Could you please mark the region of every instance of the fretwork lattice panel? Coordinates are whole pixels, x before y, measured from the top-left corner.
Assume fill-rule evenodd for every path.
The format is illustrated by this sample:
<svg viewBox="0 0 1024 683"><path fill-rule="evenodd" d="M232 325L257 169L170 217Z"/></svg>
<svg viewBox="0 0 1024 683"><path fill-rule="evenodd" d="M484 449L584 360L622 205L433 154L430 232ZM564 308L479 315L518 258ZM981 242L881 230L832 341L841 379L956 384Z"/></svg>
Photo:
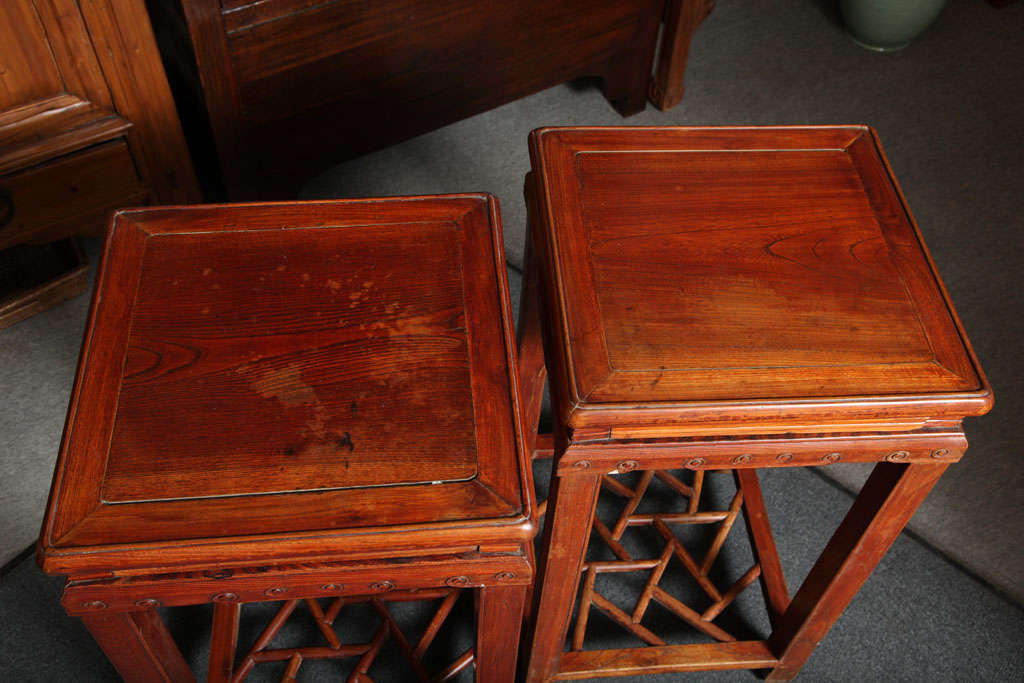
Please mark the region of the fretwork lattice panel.
<svg viewBox="0 0 1024 683"><path fill-rule="evenodd" d="M649 471L603 476L601 492L579 587L577 612L567 640L571 651L607 647L610 643L593 638L595 612L602 615L634 638L616 639L615 647L672 644L710 638L724 643L754 636L751 624L735 617L723 626L721 616L762 574L757 560L743 559L745 570L736 571L737 552L725 563L721 562L727 541L736 526L742 527L743 495L732 482L731 472ZM727 572L719 564L731 564Z"/></svg>
<svg viewBox="0 0 1024 683"><path fill-rule="evenodd" d="M471 680L474 656L473 642L463 634L445 633L446 638L437 637L457 623L473 621L471 610L460 610L473 596L459 600L463 593L473 592L454 588L414 591L395 591L357 598L295 599L279 603L272 617L256 638L240 636L232 680L237 683L243 680L268 680L271 674L283 681L294 681L304 663L319 660L349 660L332 662L335 672L347 675L347 683L371 683L375 680L430 681ZM456 646L460 653L454 657L428 650L436 641L435 650L449 650ZM243 627L247 626L247 608L255 612L254 605L244 605L241 614ZM272 672L267 663L277 663ZM438 666L438 657L447 663ZM266 613L266 602L259 609Z"/></svg>

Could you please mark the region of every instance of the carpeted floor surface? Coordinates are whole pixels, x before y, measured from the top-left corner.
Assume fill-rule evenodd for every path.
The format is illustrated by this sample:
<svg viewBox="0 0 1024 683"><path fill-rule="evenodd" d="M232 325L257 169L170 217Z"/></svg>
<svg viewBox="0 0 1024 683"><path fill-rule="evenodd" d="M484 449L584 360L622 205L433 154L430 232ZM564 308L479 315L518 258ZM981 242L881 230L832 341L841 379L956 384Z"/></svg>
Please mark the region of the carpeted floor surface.
<svg viewBox="0 0 1024 683"><path fill-rule="evenodd" d="M799 680L859 683L863 681L921 682L926 681L1018 681L1024 679L1024 611L989 590L914 537L903 534L808 663ZM117 676L79 623L64 616L58 604L60 581L42 575L29 559L15 568L0 584L0 643L0 671L5 680L36 681L115 681ZM791 592L796 588L846 510L851 497L828 480L809 470L766 470L760 476ZM195 672L204 672L208 648L211 609L207 606L168 610L169 625ZM716 622L738 637L765 637L769 627L758 587L752 585ZM726 583L736 580L753 562L740 525L735 527L720 557L721 579ZM345 607L337 621L343 642L365 642L378 621L357 606ZM642 645L596 611L591 612L587 642L627 648ZM444 632L428 651L437 671L465 649L467 617L453 632ZM378 682L414 680L393 642L384 649L371 673ZM245 607L239 649L248 648L273 615L276 603ZM299 681L345 680L354 660L303 663ZM276 646L286 646L288 641L317 644L320 636L300 607ZM684 642L694 633L684 622L652 608L653 626L665 640ZM735 489L728 473L709 474L704 500L726 507ZM645 680L672 680L757 682L755 672L729 671L669 676ZM633 604L642 584L616 583L600 589L608 598L624 607ZM284 664L257 665L247 681L279 681ZM403 626L422 623L423 611L405 610ZM686 596L687 585L663 582L674 595ZM679 533L694 552L703 545ZM544 481L543 465L538 465L538 481Z"/></svg>
<svg viewBox="0 0 1024 683"><path fill-rule="evenodd" d="M935 25L904 52L884 56L859 49L841 32L834 3L827 0L721 1L694 41L684 103L666 114L652 109L623 122L588 82L560 86L330 170L306 186L305 197L347 197L486 190L501 198L509 261L518 266L523 242L522 178L528 167L526 134L540 125L600 124L659 125L680 124L869 123L877 130L996 393L994 412L965 425L972 445L966 459L948 472L911 523L914 539L904 535L809 664L802 680L1019 680L1024 678L1020 652L1024 639L1020 611L1000 595L1024 605L1020 539L1024 538L1024 472L1018 462L1023 453L1015 429L1024 410L1024 291L1019 284L1024 268L1024 125L1024 2L997 10L981 0L952 0ZM62 427L88 301L82 296L0 333L0 564L16 556L37 534ZM56 583L41 576L30 559L17 565L0 583L0 677L25 680L109 679L113 674L81 627L59 613ZM857 466L833 466L822 471L765 475L769 504L793 589L840 514L827 503L845 495L821 476L853 491L867 472ZM171 615L184 637L188 624L207 629L200 610ZM185 638L198 669L206 641L198 630ZM755 680L747 673L700 674L699 680ZM98 244L85 243L94 259Z"/></svg>

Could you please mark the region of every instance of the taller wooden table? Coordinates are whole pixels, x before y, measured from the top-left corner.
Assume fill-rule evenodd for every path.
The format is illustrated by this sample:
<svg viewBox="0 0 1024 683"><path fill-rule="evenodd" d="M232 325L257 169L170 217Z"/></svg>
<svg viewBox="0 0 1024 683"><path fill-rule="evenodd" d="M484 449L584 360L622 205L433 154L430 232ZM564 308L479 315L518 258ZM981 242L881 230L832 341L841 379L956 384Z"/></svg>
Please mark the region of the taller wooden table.
<svg viewBox="0 0 1024 683"><path fill-rule="evenodd" d="M189 680L192 676L155 609L159 606L215 603L209 681L239 681L260 661L287 661L291 681L305 659L353 657L358 660L349 680L362 682L385 640L393 638L418 681L430 680L423 658L461 592L474 591L477 605L477 645L441 672L450 676L475 660L478 681L503 683L513 678L522 612L533 571L527 546L534 537L513 363L514 349L497 203L487 195L150 209L117 214L101 267L38 555L45 571L68 575L62 602L70 614L80 616L124 678L135 681ZM342 642L331 626L346 603L369 600L379 619L375 636L365 643ZM242 603L283 600L278 613L244 657L235 657ZM395 600L441 601L422 635L404 633L386 607ZM272 648L272 638L295 611L315 622L323 638L307 647Z"/></svg>
<svg viewBox="0 0 1024 683"><path fill-rule="evenodd" d="M544 530L526 680L541 681L699 669L770 669L769 681L794 677L944 471L967 448L960 420L989 410L993 397L872 130L853 126L781 128L571 128L538 130L531 136L532 174L527 183L532 228L520 336L520 358L526 420L535 425L546 373L550 373L554 420L554 471ZM756 468L826 465L837 462L878 462L848 514L791 601L758 484ZM759 578L774 629L767 640L740 641L713 621L743 590ZM713 568L740 510L745 515L756 563L729 586L715 586ZM649 647L595 651L586 641L591 608L598 609ZM709 637L711 642L670 645L644 622L652 600ZM601 595L598 574L641 571L646 581L630 612ZM738 492L726 510L700 510L704 472L734 469ZM665 571L674 567L690 575L704 594L701 604L688 605L660 585ZM637 506L656 484L687 501L681 509L645 512ZM664 550L646 557L627 547L628 532L639 527L655 533ZM683 525L717 524L710 544L695 550L676 535ZM604 521L593 514L601 487L622 501L618 518ZM612 559L585 556L592 530ZM571 641L563 653L581 574L585 575Z"/></svg>

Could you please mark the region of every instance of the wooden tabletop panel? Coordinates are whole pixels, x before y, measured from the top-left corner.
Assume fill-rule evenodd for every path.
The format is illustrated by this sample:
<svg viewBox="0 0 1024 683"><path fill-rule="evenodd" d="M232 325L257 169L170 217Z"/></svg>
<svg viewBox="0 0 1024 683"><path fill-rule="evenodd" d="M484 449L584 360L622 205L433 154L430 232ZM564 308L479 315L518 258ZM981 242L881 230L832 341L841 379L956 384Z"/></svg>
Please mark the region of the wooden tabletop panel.
<svg viewBox="0 0 1024 683"><path fill-rule="evenodd" d="M534 133L531 143L546 250L574 411L595 411L624 405L685 404L699 402L830 401L870 398L956 397L955 417L987 409L989 392L871 130L852 126L787 128L547 128Z"/></svg>
<svg viewBox="0 0 1024 683"><path fill-rule="evenodd" d="M486 195L431 198L142 210L117 214L99 278L44 538L48 554L70 554L100 546L416 524L496 520L506 525L525 518L503 254L495 201Z"/></svg>

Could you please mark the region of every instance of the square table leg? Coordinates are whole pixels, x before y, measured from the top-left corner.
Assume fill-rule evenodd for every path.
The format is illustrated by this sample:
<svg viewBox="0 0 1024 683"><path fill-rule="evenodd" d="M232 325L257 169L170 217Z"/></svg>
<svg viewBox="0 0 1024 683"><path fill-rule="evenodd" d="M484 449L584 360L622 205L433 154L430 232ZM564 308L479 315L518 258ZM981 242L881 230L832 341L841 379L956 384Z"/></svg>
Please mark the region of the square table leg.
<svg viewBox="0 0 1024 683"><path fill-rule="evenodd" d="M781 617L786 611L790 602L787 586L765 506L756 469L741 469L733 470L737 488L741 492L743 499L744 516L752 549L757 563L761 570L759 579L772 626L777 627Z"/></svg>
<svg viewBox="0 0 1024 683"><path fill-rule="evenodd" d="M477 590L477 626L475 660L477 683L503 683L513 681L515 677L520 633L525 605L529 589L527 585L510 586L486 586Z"/></svg>
<svg viewBox="0 0 1024 683"><path fill-rule="evenodd" d="M526 641L528 658L525 681L531 683L546 681L557 671L580 578L580 572L589 538L601 481L600 472L593 475L579 475L560 477L553 474L534 591L534 604L531 613L530 636Z"/></svg>
<svg viewBox="0 0 1024 683"><path fill-rule="evenodd" d="M228 683L232 680L239 628L240 619L241 603L235 602L214 602L214 608L210 652L208 667L208 683Z"/></svg>
<svg viewBox="0 0 1024 683"><path fill-rule="evenodd" d="M525 246L517 337L518 375L523 423L526 427L527 452L532 458L536 443L537 431L542 405L547 373L544 356L538 288L539 271L528 227L528 235ZM530 185L531 178L527 177L526 188L528 211L532 211Z"/></svg>
<svg viewBox="0 0 1024 683"><path fill-rule="evenodd" d="M194 681L194 677L161 618L154 608L140 611L105 614L83 614L81 619L103 651L125 681L136 683Z"/></svg>
<svg viewBox="0 0 1024 683"><path fill-rule="evenodd" d="M877 464L862 490L790 604L770 638L771 648L780 661L767 677L768 681L787 681L795 677L820 641L842 613L945 470L947 465L918 465L883 462Z"/></svg>

